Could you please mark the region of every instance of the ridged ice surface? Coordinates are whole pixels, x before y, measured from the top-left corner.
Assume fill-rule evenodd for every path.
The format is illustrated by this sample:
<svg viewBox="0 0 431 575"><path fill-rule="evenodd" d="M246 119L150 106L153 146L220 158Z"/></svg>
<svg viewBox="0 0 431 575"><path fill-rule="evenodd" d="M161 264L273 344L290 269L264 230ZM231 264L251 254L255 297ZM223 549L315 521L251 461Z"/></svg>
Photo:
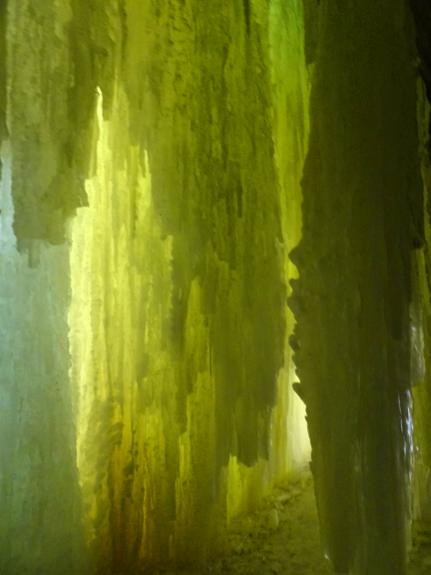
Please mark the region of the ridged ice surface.
<svg viewBox="0 0 431 575"><path fill-rule="evenodd" d="M339 2L328 0L310 9L306 33L309 58L313 61L310 144L304 172L303 239L291 256L301 272L292 302L298 324L294 341L298 349L295 359L301 383L301 395L305 398L313 452L312 461L323 540L337 573L405 574L406 527L409 509L406 492L412 439L411 400L410 307L412 299L411 264L413 250L423 244L422 184L419 173L414 34L410 15L402 2L381 0L377 2Z"/></svg>
<svg viewBox="0 0 431 575"><path fill-rule="evenodd" d="M69 362L67 313L70 299L68 281L69 258L66 247L62 246L40 251L39 266L30 268L28 254L17 254L15 237L12 230L11 173L10 147L4 144L2 152L2 180L0 190L0 341L0 362L1 374L0 397L0 508L2 518L0 528L0 573L7 575L28 575L38 573L49 575L77 575L85 572L86 564L76 461L75 428L68 377Z"/></svg>
<svg viewBox="0 0 431 575"><path fill-rule="evenodd" d="M104 575L150 571L165 565L202 569L223 547L225 531L239 513L253 510L273 483L309 461L310 448L304 415L306 410L312 450L312 468L324 551L338 574L405 575L411 510L420 536L431 518L430 347L429 105L419 72L427 79L425 25L414 0L421 65L418 60L413 20L403 0L4 0L0 2L0 121L1 161L0 266L0 573L6 575ZM266 517L273 527L283 503L276 501ZM302 524L289 543L292 550L304 529ZM285 565L302 565L291 556ZM415 487L411 506L409 483Z"/></svg>
<svg viewBox="0 0 431 575"><path fill-rule="evenodd" d="M292 391L294 372L288 340L294 322L286 302L295 270L287 255L301 235L300 182L308 129L308 104L301 3L249 1L182 2L56 0L10 0L0 14L3 28L0 78L7 77L7 92L0 92L0 111L6 118L14 218L8 208L11 268L4 267L0 287L5 292L7 313L1 317L2 368L7 374L15 419L17 403L28 426L2 419L10 452L2 472L32 499L29 507L7 493L1 503L1 559L20 573L55 573L52 556L65 558L56 573L85 573L77 547L84 538L92 570L105 574L168 562L198 563L219 548L220 533L236 513L253 507L272 480L307 460L309 449L302 404ZM56 541L41 527L41 509Z"/></svg>

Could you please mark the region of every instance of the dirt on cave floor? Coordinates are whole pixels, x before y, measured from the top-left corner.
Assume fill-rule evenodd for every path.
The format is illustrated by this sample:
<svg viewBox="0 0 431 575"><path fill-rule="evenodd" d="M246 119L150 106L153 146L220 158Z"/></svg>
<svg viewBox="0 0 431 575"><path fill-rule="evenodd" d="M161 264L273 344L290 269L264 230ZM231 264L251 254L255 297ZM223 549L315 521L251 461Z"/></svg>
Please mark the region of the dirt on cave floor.
<svg viewBox="0 0 431 575"><path fill-rule="evenodd" d="M194 572L179 570L160 570L153 575L329 575L333 573L330 564L325 558L321 548L312 479L310 473L304 471L280 484L265 498L258 510L251 514L238 518L232 523L227 540L226 552L223 556ZM415 525L408 575L431 575L431 525Z"/></svg>
<svg viewBox="0 0 431 575"><path fill-rule="evenodd" d="M284 483L280 483L264 501L260 509L251 515L237 520L232 526L229 539L228 554L210 573L217 575L231 574L236 575L304 575L308 574L321 575L332 573L328 562L324 557L321 548L312 480L309 473L303 473L295 477L291 477Z"/></svg>
<svg viewBox="0 0 431 575"><path fill-rule="evenodd" d="M312 480L309 472L301 472L280 483L263 501L260 507L252 514L240 517L232 522L227 539L226 552L223 556L194 572L178 570L159 571L153 575L324 575L331 573L328 562L324 559L321 550Z"/></svg>

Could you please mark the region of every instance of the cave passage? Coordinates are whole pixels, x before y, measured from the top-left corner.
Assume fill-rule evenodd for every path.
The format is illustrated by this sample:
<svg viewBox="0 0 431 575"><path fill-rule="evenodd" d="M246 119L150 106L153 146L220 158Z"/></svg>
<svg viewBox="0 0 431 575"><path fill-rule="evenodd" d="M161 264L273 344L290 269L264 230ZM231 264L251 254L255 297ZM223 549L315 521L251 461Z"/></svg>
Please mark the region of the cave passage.
<svg viewBox="0 0 431 575"><path fill-rule="evenodd" d="M0 575L136 575L166 573L405 575L431 572L431 155L431 5L428 0L8 0L0 2ZM271 548L272 565L261 563Z"/></svg>

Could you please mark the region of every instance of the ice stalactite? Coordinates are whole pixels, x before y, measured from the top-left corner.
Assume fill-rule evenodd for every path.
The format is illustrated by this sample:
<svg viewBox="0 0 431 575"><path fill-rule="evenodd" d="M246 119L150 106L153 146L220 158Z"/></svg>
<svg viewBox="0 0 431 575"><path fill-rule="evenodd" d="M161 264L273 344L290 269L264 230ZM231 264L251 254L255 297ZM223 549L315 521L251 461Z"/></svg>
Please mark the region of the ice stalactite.
<svg viewBox="0 0 431 575"><path fill-rule="evenodd" d="M412 250L423 243L422 192L417 154L416 81L414 39L411 17L402 1L344 2L330 1L308 3L307 53L312 66L311 119L310 144L304 172L303 239L291 256L301 272L291 301L298 321L294 342L298 349L295 359L301 381L300 392L306 402L312 450L312 465L324 544L337 573L404 574L406 567L406 529L408 509L406 490L411 446L410 337L411 269Z"/></svg>
<svg viewBox="0 0 431 575"><path fill-rule="evenodd" d="M3 38L6 42L7 78L5 85L9 94L8 105L8 125L13 152L12 163L12 192L15 209L14 227L19 249L27 249L32 255L36 245L31 240L45 240L54 244L63 243L65 236L65 221L73 214L76 207L85 204L84 185L86 162L82 152L89 148L84 138L78 143L76 137L82 135L81 124L85 115L85 105L88 98L81 101L74 99L76 84L82 80L78 74L80 67L73 52L72 3L68 0L52 2L42 1L36 5L30 1L18 1L2 2L7 24Z"/></svg>
<svg viewBox="0 0 431 575"><path fill-rule="evenodd" d="M106 86L99 90L99 138L86 187L90 207L81 209L72 228L72 295L71 324L74 377L78 390L78 457L90 536L102 571L170 560L182 563L202 561L217 548L221 529L231 515L251 507L271 480L307 459L305 428L295 413L302 411L289 386L293 373L287 339L294 322L286 306L286 285L294 270L287 257L287 241L292 248L300 235L300 178L306 134L307 98L300 5L296 2L289 11L276 2L269 13L265 2L251 3L247 18L241 2L218 2L210 14L199 2L158 7L130 2L121 22L114 18L114 46L122 45L122 58L112 58L115 63L108 103L104 103ZM284 136L284 122L291 122L290 135ZM278 83L279 95L271 92L271 81Z"/></svg>

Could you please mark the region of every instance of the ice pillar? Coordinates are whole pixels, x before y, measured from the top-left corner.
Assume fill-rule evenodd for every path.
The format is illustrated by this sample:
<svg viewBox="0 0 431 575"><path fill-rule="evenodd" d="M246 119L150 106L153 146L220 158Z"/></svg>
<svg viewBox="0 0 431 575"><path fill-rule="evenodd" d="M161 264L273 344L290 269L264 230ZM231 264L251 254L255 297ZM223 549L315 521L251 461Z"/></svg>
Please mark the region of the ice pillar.
<svg viewBox="0 0 431 575"><path fill-rule="evenodd" d="M414 39L410 15L403 1L307 2L307 54L312 65L311 134L303 181L303 240L291 256L301 271L292 302L298 322L294 344L297 348L296 361L301 382L300 392L306 402L313 453L312 464L324 545L337 573L404 574L406 561L406 489L411 441L410 388L410 352L411 252L423 242L421 188L417 157L416 88Z"/></svg>

